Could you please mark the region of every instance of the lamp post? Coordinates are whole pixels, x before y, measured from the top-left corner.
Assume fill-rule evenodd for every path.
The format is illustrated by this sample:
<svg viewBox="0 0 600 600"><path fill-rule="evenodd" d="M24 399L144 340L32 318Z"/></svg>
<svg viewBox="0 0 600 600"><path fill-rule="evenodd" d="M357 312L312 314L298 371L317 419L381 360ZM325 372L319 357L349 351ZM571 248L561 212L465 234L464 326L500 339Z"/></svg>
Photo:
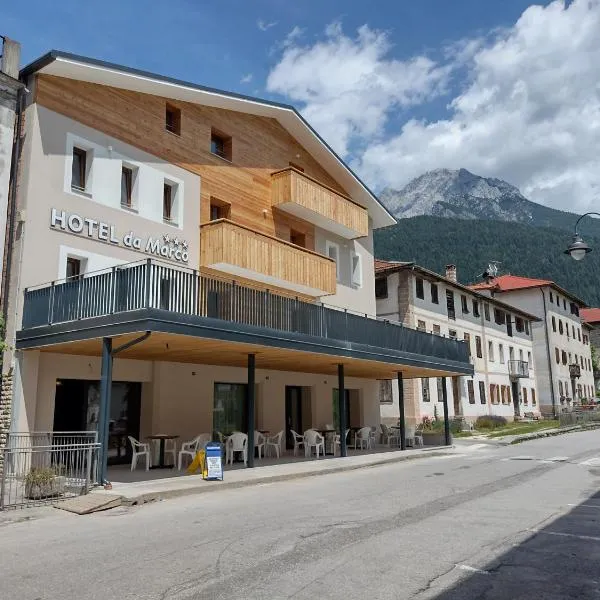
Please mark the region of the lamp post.
<svg viewBox="0 0 600 600"><path fill-rule="evenodd" d="M585 257L587 253L591 252L593 250L584 241L578 233L578 225L583 218L589 215L594 215L600 217L600 213L593 212L589 212L580 216L576 222L574 232L573 241L565 251L565 253L571 256L574 260L579 261Z"/></svg>

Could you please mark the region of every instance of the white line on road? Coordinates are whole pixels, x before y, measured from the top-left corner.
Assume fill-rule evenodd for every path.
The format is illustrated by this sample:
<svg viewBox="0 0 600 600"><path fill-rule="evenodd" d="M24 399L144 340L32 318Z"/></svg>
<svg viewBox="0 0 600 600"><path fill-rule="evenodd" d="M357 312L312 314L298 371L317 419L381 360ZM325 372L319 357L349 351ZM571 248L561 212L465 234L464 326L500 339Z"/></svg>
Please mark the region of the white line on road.
<svg viewBox="0 0 600 600"><path fill-rule="evenodd" d="M600 458L592 458L585 461L580 462L579 464L583 466L600 466Z"/></svg>
<svg viewBox="0 0 600 600"><path fill-rule="evenodd" d="M541 462L565 462L570 458L566 456L556 456L558 457L553 457L546 459L541 460Z"/></svg>
<svg viewBox="0 0 600 600"><path fill-rule="evenodd" d="M582 540L595 541L600 542L600 537L592 536L588 536L568 533L547 531L541 530L529 529L528 531L533 533L549 535L564 537L570 537Z"/></svg>
<svg viewBox="0 0 600 600"><path fill-rule="evenodd" d="M467 565L462 564L458 564L455 566L459 569L470 572L481 574L490 575L489 571L483 570Z"/></svg>

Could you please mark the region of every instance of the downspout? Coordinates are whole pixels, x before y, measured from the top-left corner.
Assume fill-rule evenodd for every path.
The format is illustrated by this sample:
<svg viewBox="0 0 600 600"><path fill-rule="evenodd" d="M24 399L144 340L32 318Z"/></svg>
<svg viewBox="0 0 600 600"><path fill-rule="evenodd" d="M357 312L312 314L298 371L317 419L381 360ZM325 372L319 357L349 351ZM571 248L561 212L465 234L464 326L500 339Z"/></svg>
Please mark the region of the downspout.
<svg viewBox="0 0 600 600"><path fill-rule="evenodd" d="M547 357L549 369L550 377L550 387L552 403L553 417L556 418L556 403L553 378L553 373L551 355L548 332L547 313L546 297L542 288L538 288L542 295L543 300L544 318L544 330L546 345ZM541 396L539 399L541 405Z"/></svg>

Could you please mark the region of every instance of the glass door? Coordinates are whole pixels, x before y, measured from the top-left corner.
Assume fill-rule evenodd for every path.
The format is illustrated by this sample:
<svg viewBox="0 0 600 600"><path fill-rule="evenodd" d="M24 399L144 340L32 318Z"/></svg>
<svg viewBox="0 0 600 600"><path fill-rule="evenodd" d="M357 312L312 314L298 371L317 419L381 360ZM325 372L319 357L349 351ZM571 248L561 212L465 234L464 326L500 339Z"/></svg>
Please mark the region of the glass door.
<svg viewBox="0 0 600 600"><path fill-rule="evenodd" d="M294 439L291 432L292 430L301 435L303 434L302 396L302 388L297 386L286 386L285 395L285 409L286 431L286 449L293 449L294 445Z"/></svg>
<svg viewBox="0 0 600 600"><path fill-rule="evenodd" d="M214 383L213 433L214 439L218 438L217 432L228 435L235 431L247 432L248 426L247 395L247 384L225 383Z"/></svg>

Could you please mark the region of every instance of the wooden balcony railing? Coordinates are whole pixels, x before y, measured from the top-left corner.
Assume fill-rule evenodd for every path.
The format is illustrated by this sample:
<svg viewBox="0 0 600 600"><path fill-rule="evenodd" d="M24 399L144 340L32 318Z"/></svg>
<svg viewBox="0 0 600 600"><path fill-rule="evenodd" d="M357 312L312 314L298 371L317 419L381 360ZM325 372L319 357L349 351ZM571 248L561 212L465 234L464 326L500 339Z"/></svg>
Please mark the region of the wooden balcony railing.
<svg viewBox="0 0 600 600"><path fill-rule="evenodd" d="M275 237L261 233L225 219L221 219L201 225L201 266L297 292L304 295L316 297L336 293L336 268L333 260Z"/></svg>
<svg viewBox="0 0 600 600"><path fill-rule="evenodd" d="M293 168L290 167L272 174L272 205L314 224L319 227L337 234L347 239L352 239L369 235L367 210L334 190Z"/></svg>

